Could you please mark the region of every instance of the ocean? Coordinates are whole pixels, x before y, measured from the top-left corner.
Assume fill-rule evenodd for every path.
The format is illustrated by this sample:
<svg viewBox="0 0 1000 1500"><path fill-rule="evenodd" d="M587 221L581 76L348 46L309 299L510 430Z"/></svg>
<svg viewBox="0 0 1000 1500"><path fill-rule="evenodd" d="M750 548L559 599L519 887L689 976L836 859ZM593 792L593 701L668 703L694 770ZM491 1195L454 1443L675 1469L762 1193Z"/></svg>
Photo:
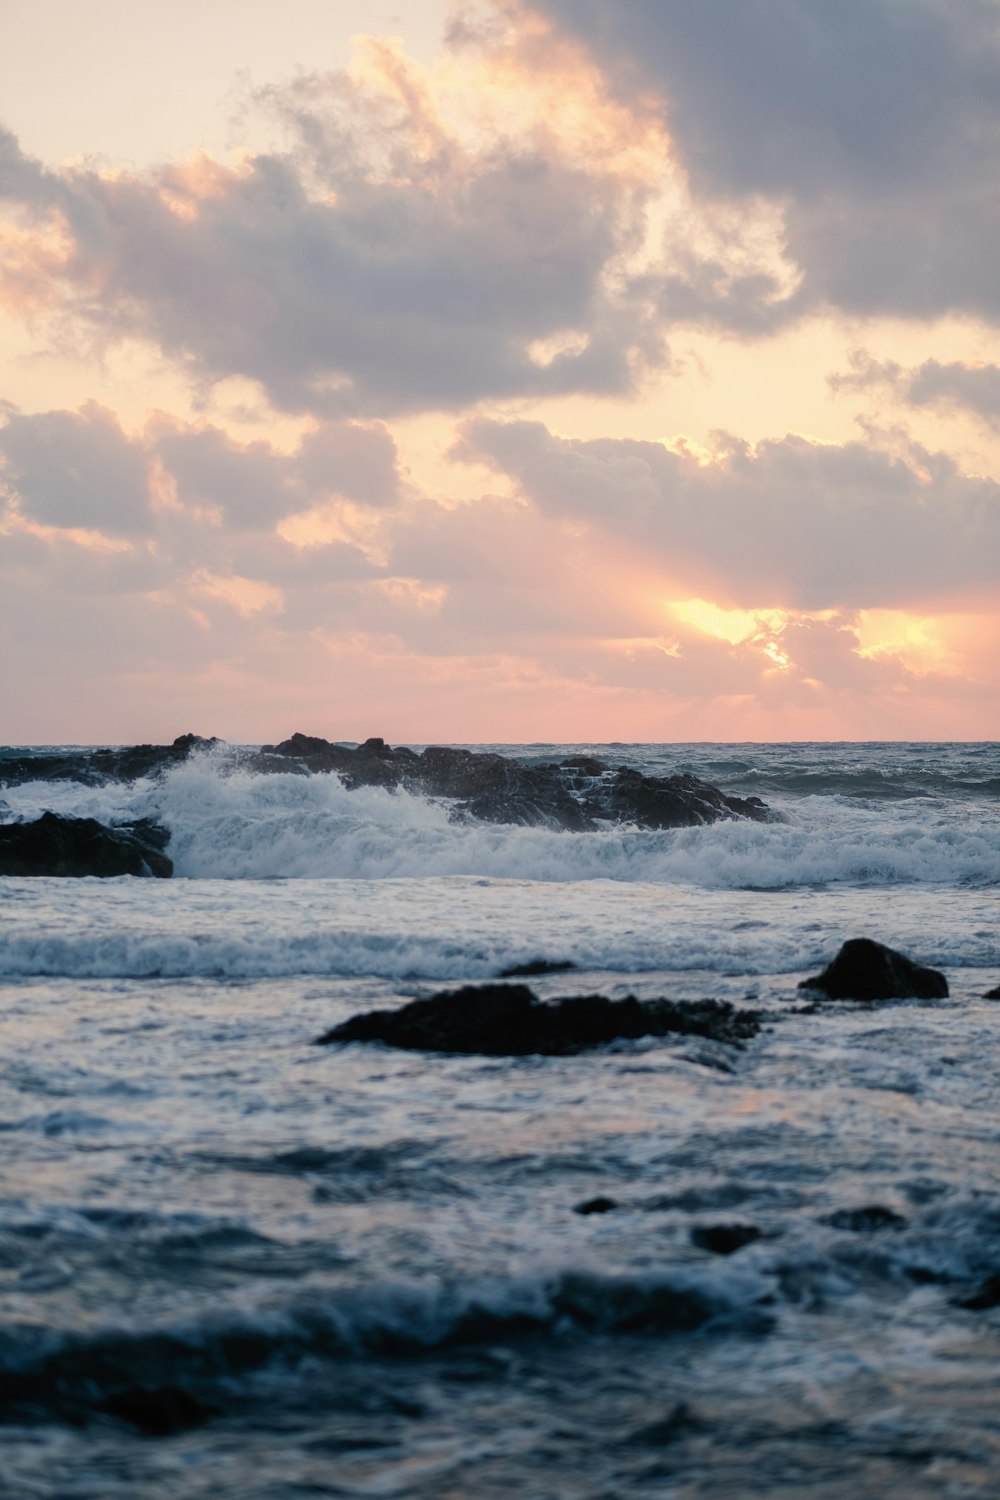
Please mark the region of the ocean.
<svg viewBox="0 0 1000 1500"><path fill-rule="evenodd" d="M152 816L168 828L176 879L0 879L0 1494L19 1500L295 1500L305 1496L577 1500L1000 1496L1000 1004L983 997L1000 982L1000 746L899 744L491 746L530 763L583 753L659 775L688 770L734 795L763 797L778 819L658 831L612 826L588 833L450 820L446 803L373 786L348 791L335 775L256 774L219 747L132 785L31 781L4 787L0 752L0 821L32 817L44 809L113 821ZM577 966L528 981L542 999L572 994L726 1000L761 1012L764 1029L742 1049L690 1036L620 1042L576 1057L462 1057L311 1043L340 1020L539 960ZM811 1004L797 985L854 936L874 937L947 974L947 1000Z"/></svg>

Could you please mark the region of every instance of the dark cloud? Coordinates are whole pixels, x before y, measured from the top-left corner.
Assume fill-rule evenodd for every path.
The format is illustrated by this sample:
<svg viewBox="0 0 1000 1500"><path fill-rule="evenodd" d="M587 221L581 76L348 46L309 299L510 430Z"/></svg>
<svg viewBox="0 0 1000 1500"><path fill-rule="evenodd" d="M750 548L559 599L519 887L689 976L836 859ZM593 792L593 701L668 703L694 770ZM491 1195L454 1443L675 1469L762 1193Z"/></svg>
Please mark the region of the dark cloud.
<svg viewBox="0 0 1000 1500"><path fill-rule="evenodd" d="M932 317L951 310L1000 317L1000 284L993 271L1000 254L1000 230L994 206L994 185L1000 140L1000 13L994 0L675 0L525 0L525 4L585 43L624 97L658 96L677 150L698 196L711 201L766 199L783 207L786 252L803 273L803 284L783 309L786 318L825 301L852 312ZM747 283L737 296L712 297L704 270L666 283L667 306L750 332L767 325L772 293L764 282L762 300Z"/></svg>
<svg viewBox="0 0 1000 1500"><path fill-rule="evenodd" d="M632 386L637 362L661 359L662 347L642 291L605 273L638 230L642 207L633 184L570 160L537 132L526 139L476 147L445 138L416 94L392 111L341 76L302 80L260 98L292 136L287 150L254 156L238 171L202 164L201 177L174 166L144 175L107 175L80 168L55 178L21 155L8 135L0 159L0 192L38 213L59 214L73 245L58 288L104 337L147 337L202 381L238 375L259 382L275 405L347 416L468 407L480 398L580 391L623 392ZM554 340L551 358L534 357L532 346Z"/></svg>
<svg viewBox="0 0 1000 1500"><path fill-rule="evenodd" d="M394 441L382 426L368 427L346 421L326 422L307 432L292 455L282 454L260 440L241 446L217 426L189 427L163 419L157 424L154 448L176 485L179 498L186 504L216 506L231 524L242 529L271 525L283 516L309 508L327 496L338 495L374 507L393 505L400 494Z"/></svg>
<svg viewBox="0 0 1000 1500"><path fill-rule="evenodd" d="M915 407L929 406L971 414L993 430L1000 430L1000 366L993 364L972 365L957 361L946 362L930 359L915 367L907 368L895 361L878 361L865 351L858 351L852 356L850 372L830 376L829 385L837 392L862 392L874 389L885 389L906 404Z"/></svg>
<svg viewBox="0 0 1000 1500"><path fill-rule="evenodd" d="M376 510L393 507L400 500L401 486L394 440L381 424L367 426L345 420L322 422L306 432L293 452L283 453L262 440L241 444L215 425L193 426L159 415L138 436L126 436L113 413L91 401L78 411L56 410L28 415L9 409L0 430L0 480L26 519L65 529L85 528L116 537L172 536L178 542L188 533L193 551L205 544L199 512L215 513L226 523L217 540L231 546L242 532L269 531L282 518L337 498ZM150 490L151 466L156 459L172 487L181 513L166 507L154 519Z"/></svg>
<svg viewBox="0 0 1000 1500"><path fill-rule="evenodd" d="M8 413L0 434L0 478L19 503L24 514L35 521L56 527L90 529L121 537L143 536L151 530L149 479L146 455L123 431L113 413L91 401L78 412L56 410L37 414Z"/></svg>
<svg viewBox="0 0 1000 1500"><path fill-rule="evenodd" d="M770 605L800 609L906 607L996 590L996 558L1000 553L1000 484L963 476L949 459L915 450L909 462L861 442L829 447L792 436L750 447L734 439L721 439L718 460L708 465L656 443L605 439L586 441L555 437L540 423L477 420L466 426L465 452L506 472L544 513L569 518L628 544L648 563L655 559L668 577L685 580L689 593L755 607Z"/></svg>

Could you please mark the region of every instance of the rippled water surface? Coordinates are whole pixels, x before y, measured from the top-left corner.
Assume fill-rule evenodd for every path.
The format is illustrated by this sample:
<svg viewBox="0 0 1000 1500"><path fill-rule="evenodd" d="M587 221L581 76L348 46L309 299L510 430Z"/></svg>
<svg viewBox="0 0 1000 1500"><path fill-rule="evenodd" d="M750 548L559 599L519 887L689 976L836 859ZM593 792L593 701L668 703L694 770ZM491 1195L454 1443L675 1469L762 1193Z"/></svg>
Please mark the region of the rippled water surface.
<svg viewBox="0 0 1000 1500"><path fill-rule="evenodd" d="M594 835L450 824L445 807L376 791L347 793L334 778L249 777L211 756L134 787L24 786L0 790L10 817L48 806L106 817L155 814L172 829L177 881L0 881L0 1494L94 1499L315 1496L441 1497L974 1496L999 1494L1000 1254L1000 1005L982 998L1000 979L1000 755L993 746L616 747L599 753L650 770L691 769L734 793L763 795L786 821L656 833L609 829ZM581 972L532 981L538 992L724 998L763 1012L764 1031L742 1051L695 1039L631 1042L573 1058L448 1058L362 1047L314 1048L314 1037L346 1016L538 957L574 960ZM952 993L944 1002L811 1006L796 987L851 935L875 935L947 971ZM522 747L544 760L565 747Z"/></svg>

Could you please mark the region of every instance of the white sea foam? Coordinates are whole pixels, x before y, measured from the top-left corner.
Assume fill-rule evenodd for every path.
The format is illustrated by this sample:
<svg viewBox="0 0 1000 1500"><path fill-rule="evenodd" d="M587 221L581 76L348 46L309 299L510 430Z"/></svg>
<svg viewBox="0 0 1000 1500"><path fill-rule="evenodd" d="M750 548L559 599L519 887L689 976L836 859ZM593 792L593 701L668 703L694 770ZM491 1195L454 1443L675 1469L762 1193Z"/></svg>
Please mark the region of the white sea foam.
<svg viewBox="0 0 1000 1500"><path fill-rule="evenodd" d="M81 787L71 783L35 783L9 788L5 795L15 816L30 817L45 809L112 822L138 817L155 817L171 830L170 852L178 876L194 878L335 878L368 880L462 875L539 881L606 880L726 889L783 889L837 882L889 885L933 882L973 886L1000 882L1000 825L996 810L961 802L932 805L923 800L870 804L832 796L799 798L784 805L789 822L769 824L729 821L706 827L661 831L616 827L585 835L546 829L452 821L450 804L411 794L367 787L349 792L336 776L261 775L234 768L223 755L207 753L169 771L165 776L128 785Z"/></svg>

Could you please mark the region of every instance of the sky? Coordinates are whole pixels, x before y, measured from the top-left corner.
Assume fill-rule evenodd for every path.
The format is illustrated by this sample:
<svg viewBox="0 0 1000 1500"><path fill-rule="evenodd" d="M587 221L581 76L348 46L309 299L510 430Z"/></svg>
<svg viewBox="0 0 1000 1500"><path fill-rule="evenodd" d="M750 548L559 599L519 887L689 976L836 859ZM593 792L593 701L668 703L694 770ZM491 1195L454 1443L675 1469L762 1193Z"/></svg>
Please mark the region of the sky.
<svg viewBox="0 0 1000 1500"><path fill-rule="evenodd" d="M1000 0L281 0L0 0L0 740L10 744L163 741L187 731L253 743L304 733L405 742L996 739L1000 710Z"/></svg>

